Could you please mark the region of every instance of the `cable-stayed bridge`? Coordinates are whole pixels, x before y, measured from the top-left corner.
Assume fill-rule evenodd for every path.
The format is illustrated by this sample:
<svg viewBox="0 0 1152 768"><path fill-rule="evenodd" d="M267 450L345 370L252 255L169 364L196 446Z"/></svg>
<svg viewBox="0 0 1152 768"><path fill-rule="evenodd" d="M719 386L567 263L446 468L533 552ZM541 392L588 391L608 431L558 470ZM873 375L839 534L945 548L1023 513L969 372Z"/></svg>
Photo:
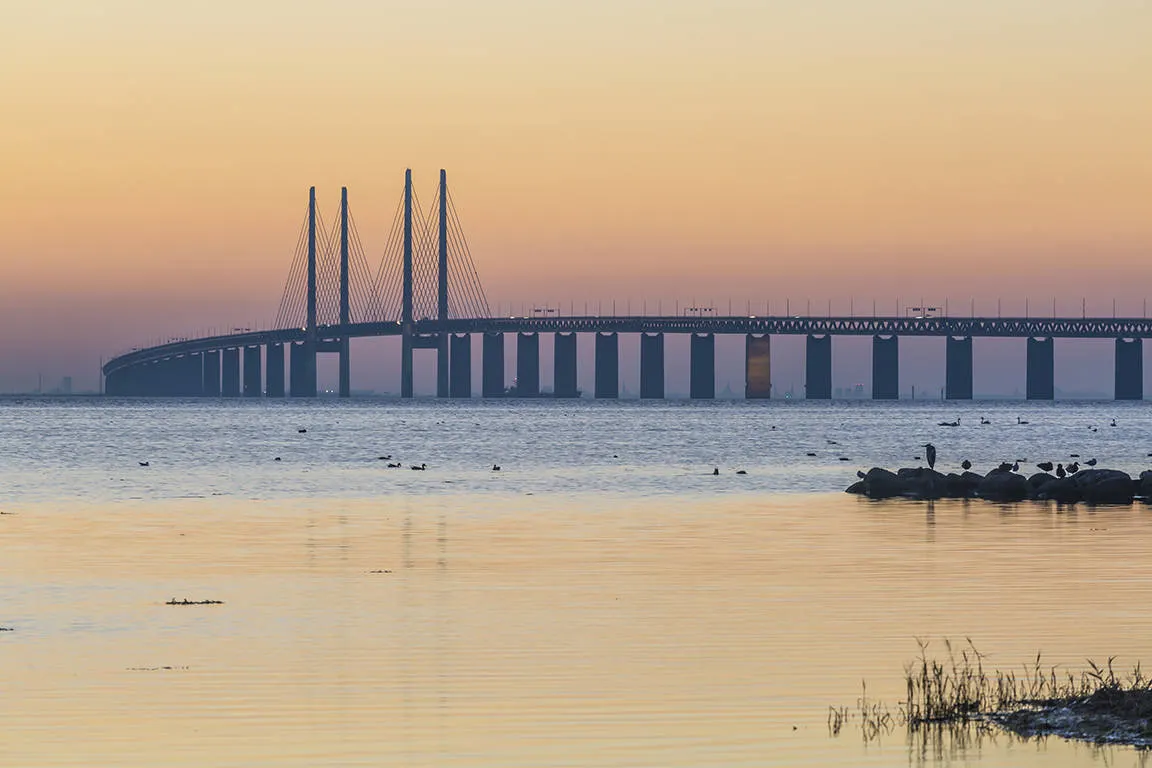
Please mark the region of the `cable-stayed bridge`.
<svg viewBox="0 0 1152 768"><path fill-rule="evenodd" d="M1010 318L934 316L930 313L904 317L720 316L694 308L699 314L610 316L549 314L529 317L493 317L442 170L434 202L425 211L414 191L409 170L378 270L374 276L350 210L346 188L334 222L324 222L312 188L273 330L249 331L177 341L131 351L104 364L105 394L119 396L316 397L318 353L339 355L339 394L346 398L351 392L349 339L360 337L401 336L401 396L412 397L414 350L435 349L438 397L472 397L472 334L483 334L480 391L484 397L540 396L540 335L554 335L554 397L578 397L576 333L595 335L595 397L616 398L620 388L619 333L640 334L640 397L664 398L664 335L669 333L690 335L690 396L703 399L715 397L715 334L745 335L745 396L752 399L772 396L770 355L772 335L806 335L805 396L810 399L832 398L832 338L838 335L873 336L872 398L897 399L899 392L899 339L903 336L945 337L947 399L972 399L974 337L1026 338L1026 394L1029 399L1054 399L1054 338L1113 338L1115 399L1143 399L1143 339L1152 337L1152 320L1141 318ZM505 336L516 335L516 378L511 389L505 379Z"/></svg>

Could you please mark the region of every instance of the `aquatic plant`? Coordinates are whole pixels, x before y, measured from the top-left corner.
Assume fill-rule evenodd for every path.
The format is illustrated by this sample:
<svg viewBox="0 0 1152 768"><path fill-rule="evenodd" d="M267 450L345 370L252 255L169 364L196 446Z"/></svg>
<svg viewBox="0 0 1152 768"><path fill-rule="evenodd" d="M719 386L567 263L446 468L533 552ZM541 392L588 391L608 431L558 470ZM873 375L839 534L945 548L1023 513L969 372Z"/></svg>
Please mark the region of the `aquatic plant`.
<svg viewBox="0 0 1152 768"><path fill-rule="evenodd" d="M1145 676L1139 663L1127 675L1116 672L1114 656L1101 665L1089 659L1086 667L1076 672L1045 664L1041 653L1018 670L986 670L984 656L967 637L964 645L956 648L950 640L944 640L945 653L943 659L929 653L929 642L918 639L919 655L905 667L906 698L895 709L861 696L855 713L866 741L903 724L912 732L942 726L992 723L1025 737L1053 734L1083 740L1129 744L1140 747L1152 747L1152 679ZM828 719L829 732L836 736L853 716L846 707L830 708Z"/></svg>

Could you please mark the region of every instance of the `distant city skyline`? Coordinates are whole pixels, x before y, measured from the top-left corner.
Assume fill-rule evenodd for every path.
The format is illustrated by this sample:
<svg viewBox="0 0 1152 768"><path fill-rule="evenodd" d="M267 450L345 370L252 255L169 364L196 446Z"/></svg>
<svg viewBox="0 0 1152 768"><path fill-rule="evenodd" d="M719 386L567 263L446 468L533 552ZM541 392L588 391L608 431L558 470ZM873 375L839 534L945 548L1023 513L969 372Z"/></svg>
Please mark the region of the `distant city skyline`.
<svg viewBox="0 0 1152 768"><path fill-rule="evenodd" d="M101 4L66 0L11 9L0 35L11 76L0 80L6 111L0 233L0 391L25 390L72 375L76 389L95 389L99 361L136 344L209 328L266 325L275 313L310 185L317 185L326 217L346 184L370 258L381 253L405 167L413 168L419 193L429 198L438 168L445 167L491 305L674 304L805 306L844 314L922 301L990 314L1052 313L1110 315L1141 315L1152 269L1152 152L1151 56L1146 41L1152 6L1133 0L927 6L907 0L780 5L740 2L590 2L561 8L501 0L481 6L456 0L398 9L364 1L319 7L301 2L167 7L131 0ZM1057 351L1057 386L1108 391L1111 354L1076 344ZM1012 392L1011 357L976 341L976 390ZM905 351L900 356L907 378L931 387L942 372ZM356 385L385 390L391 369L368 362ZM850 346L835 358L857 379L868 355ZM787 355L774 362L774 377L803 378ZM718 383L732 364L720 348Z"/></svg>

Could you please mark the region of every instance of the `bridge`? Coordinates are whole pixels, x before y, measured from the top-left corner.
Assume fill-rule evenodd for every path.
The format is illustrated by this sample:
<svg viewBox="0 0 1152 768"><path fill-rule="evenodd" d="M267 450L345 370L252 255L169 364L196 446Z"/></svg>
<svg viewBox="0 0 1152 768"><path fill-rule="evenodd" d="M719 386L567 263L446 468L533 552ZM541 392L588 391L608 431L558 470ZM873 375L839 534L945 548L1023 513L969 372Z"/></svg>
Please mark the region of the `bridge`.
<svg viewBox="0 0 1152 768"><path fill-rule="evenodd" d="M595 336L595 398L619 397L619 334L640 335L640 397L665 397L664 337L670 333L690 336L690 397L700 399L715 398L715 335L745 335L745 396L750 399L771 398L771 336L805 335L805 396L809 399L832 399L832 337L872 336L872 398L897 400L899 389L899 338L915 336L945 337L946 351L945 398L963 400L973 397L973 339L977 337L1026 338L1026 398L1054 399L1054 338L1101 338L1114 340L1115 399L1143 399L1143 339L1152 337L1152 320L1141 318L1066 318L921 316L825 317L789 315L567 315L550 310L544 316L492 317L442 171L434 205L422 213L408 171L379 272L372 278L344 188L335 225L327 229L317 208L315 188L310 189L308 208L273 331L238 329L230 334L178 340L117 355L104 365L105 393L113 396L316 397L318 353L339 355L339 395L350 397L350 338L396 336L401 337L401 396L413 397L413 351L425 348L436 352L437 397L473 397L472 335L482 335L481 395L485 397L540 396L540 338L550 333L554 347L554 397L577 397L577 333ZM505 381L505 339L516 338L516 378L513 388Z"/></svg>

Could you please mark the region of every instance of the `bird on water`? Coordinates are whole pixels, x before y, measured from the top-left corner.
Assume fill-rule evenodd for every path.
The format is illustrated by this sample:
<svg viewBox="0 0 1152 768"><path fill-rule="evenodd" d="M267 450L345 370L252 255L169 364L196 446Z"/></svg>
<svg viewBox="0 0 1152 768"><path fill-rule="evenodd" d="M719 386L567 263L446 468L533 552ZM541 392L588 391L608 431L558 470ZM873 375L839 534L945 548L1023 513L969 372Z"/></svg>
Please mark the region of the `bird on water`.
<svg viewBox="0 0 1152 768"><path fill-rule="evenodd" d="M1018 416L1017 419L1017 424L1020 425L1027 425L1029 422L1025 420Z"/></svg>
<svg viewBox="0 0 1152 768"><path fill-rule="evenodd" d="M720 474L718 468L714 468L713 473L711 473L715 476Z"/></svg>
<svg viewBox="0 0 1152 768"><path fill-rule="evenodd" d="M961 468L966 471L971 469L972 465L970 460L965 459L961 463Z"/></svg>
<svg viewBox="0 0 1152 768"><path fill-rule="evenodd" d="M492 471L501 471L501 467L498 465L494 464L492 468Z"/></svg>

